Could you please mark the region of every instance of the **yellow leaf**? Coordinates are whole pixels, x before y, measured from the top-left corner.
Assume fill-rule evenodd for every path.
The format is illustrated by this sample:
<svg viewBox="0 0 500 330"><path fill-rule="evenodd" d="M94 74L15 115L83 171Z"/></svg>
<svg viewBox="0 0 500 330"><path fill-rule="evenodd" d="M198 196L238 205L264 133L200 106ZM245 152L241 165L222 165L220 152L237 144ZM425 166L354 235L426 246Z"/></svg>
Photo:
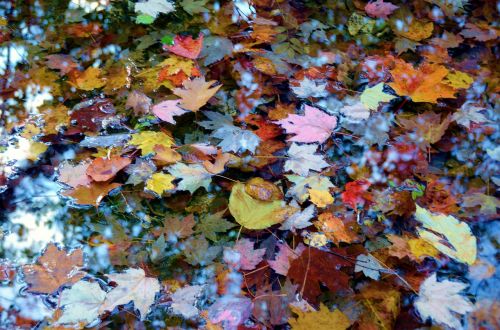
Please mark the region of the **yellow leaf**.
<svg viewBox="0 0 500 330"><path fill-rule="evenodd" d="M326 235L322 233L314 232L310 232L312 233L308 233L306 237L304 237L304 243L312 247L318 248L319 247L326 246L324 245L328 244L328 239Z"/></svg>
<svg viewBox="0 0 500 330"><path fill-rule="evenodd" d="M433 257L437 257L439 255L439 251L430 244L427 241L420 238L413 238L415 239L411 239L407 242L411 252L413 255L417 260L421 260L427 256Z"/></svg>
<svg viewBox="0 0 500 330"><path fill-rule="evenodd" d="M237 222L244 227L248 229L263 229L282 222L286 219L287 216L292 214L296 209L285 205L284 201L278 200L267 202L254 198L245 191L245 184L241 183L237 183L233 186L229 200L229 210Z"/></svg>
<svg viewBox="0 0 500 330"><path fill-rule="evenodd" d="M175 177L169 174L161 173L154 173L151 177L147 182L145 188L148 190L152 191L161 196L164 191L170 190L175 188L174 184L172 182L175 178Z"/></svg>
<svg viewBox="0 0 500 330"><path fill-rule="evenodd" d="M142 154L143 156L154 152L154 147L157 145L162 145L168 148L168 147L172 146L174 142L172 138L166 134L162 132L147 131L143 131L138 133L132 134L132 138L128 144L138 146L138 148L142 150Z"/></svg>
<svg viewBox="0 0 500 330"><path fill-rule="evenodd" d="M46 151L48 147L46 144L40 142L30 141L30 145L28 154L26 157L27 159L32 161L36 161L40 155Z"/></svg>
<svg viewBox="0 0 500 330"><path fill-rule="evenodd" d="M69 82L70 84L79 89L89 91L99 88L103 87L106 83L104 79L99 77L102 71L98 68L90 67L85 70L86 71L74 73Z"/></svg>
<svg viewBox="0 0 500 330"><path fill-rule="evenodd" d="M472 233L470 228L466 223L462 222L451 216L440 214L434 214L416 204L416 211L415 216L416 220L423 224L423 228L418 229L418 232L421 237L435 247L436 249L454 259L471 265L476 261L477 245L476 238ZM447 245L443 244L443 238L435 233L444 236L447 240Z"/></svg>
<svg viewBox="0 0 500 330"><path fill-rule="evenodd" d="M313 203L318 207L323 208L333 203L334 202L334 198L333 197L328 191L312 189L308 189L310 197L311 202Z"/></svg>
<svg viewBox="0 0 500 330"><path fill-rule="evenodd" d="M395 29L397 30L393 31L397 34L414 41L420 41L427 38L431 36L434 28L433 22L426 23L418 20L414 18L411 23L408 27L407 31Z"/></svg>
<svg viewBox="0 0 500 330"><path fill-rule="evenodd" d="M348 317L338 309L336 309L331 313L325 305L321 304L319 310L314 312L305 312L298 308L290 305L291 310L298 315L298 318L290 318L289 322L293 330L307 330L314 329L321 330L325 329L344 330L348 328L351 323Z"/></svg>
<svg viewBox="0 0 500 330"><path fill-rule="evenodd" d="M460 89L458 88L464 89L468 88L472 83L474 80L471 76L463 72L457 71L453 72L450 72L446 77L444 82L448 85L456 89Z"/></svg>

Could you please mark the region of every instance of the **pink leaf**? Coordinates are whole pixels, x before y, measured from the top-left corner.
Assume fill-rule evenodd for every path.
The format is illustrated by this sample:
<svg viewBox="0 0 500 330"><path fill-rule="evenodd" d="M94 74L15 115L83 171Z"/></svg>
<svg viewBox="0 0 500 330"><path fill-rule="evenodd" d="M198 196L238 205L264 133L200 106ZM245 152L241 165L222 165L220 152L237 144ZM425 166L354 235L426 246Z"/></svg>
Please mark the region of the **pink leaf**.
<svg viewBox="0 0 500 330"><path fill-rule="evenodd" d="M290 267L290 263L294 260L298 258L304 250L305 246L301 243L297 246L295 250L293 250L285 244L279 244L278 242L279 251L276 255L275 260L268 260L270 267L277 273L286 276Z"/></svg>
<svg viewBox="0 0 500 330"><path fill-rule="evenodd" d="M189 112L179 107L178 104L180 100L166 100L152 107L152 111L157 117L166 122L173 124L177 123L173 118L174 116L178 116L183 114Z"/></svg>
<svg viewBox="0 0 500 330"><path fill-rule="evenodd" d="M290 115L286 118L276 122L286 130L287 134L297 134L288 141L304 142L307 143L318 142L323 143L328 139L337 124L337 119L335 116L331 116L316 108L311 106L305 105L305 112L304 116L293 114Z"/></svg>
<svg viewBox="0 0 500 330"><path fill-rule="evenodd" d="M226 249L224 252L224 261L225 261L232 266L238 269L247 270L252 270L261 262L266 251L266 249L258 249L254 250L254 244L251 240L247 239L241 239L234 245L232 249Z"/></svg>
<svg viewBox="0 0 500 330"><path fill-rule="evenodd" d="M393 11L400 7L390 4L392 3L383 2L383 0L377 0L377 1L369 3L365 6L365 10L368 15L372 17L387 19L389 15L390 15L394 12Z"/></svg>

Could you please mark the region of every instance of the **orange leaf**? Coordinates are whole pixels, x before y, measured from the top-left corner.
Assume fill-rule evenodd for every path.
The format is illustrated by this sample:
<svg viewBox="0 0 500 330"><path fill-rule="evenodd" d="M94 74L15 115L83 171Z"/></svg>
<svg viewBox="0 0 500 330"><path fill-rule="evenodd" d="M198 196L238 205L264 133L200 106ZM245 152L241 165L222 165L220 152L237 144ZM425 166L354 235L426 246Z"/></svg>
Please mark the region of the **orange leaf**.
<svg viewBox="0 0 500 330"><path fill-rule="evenodd" d="M112 178L122 169L131 163L131 160L132 159L118 156L114 156L108 159L106 158L98 158L94 160L89 166L86 172L93 180L98 181L106 181Z"/></svg>
<svg viewBox="0 0 500 330"><path fill-rule="evenodd" d="M417 102L426 102L437 103L437 99L442 98L454 98L455 89L443 83L443 79L447 76L449 71L443 66L436 64L431 64L425 63L416 70L412 65L401 60L397 60L395 68L390 71L394 81L388 84L396 91L398 95L411 97L412 101Z"/></svg>
<svg viewBox="0 0 500 330"><path fill-rule="evenodd" d="M76 200L76 204L85 205L92 205L98 207L103 198L112 190L122 185L118 183L114 183L96 182L89 186L80 186L75 189L63 192L64 196L72 197Z"/></svg>

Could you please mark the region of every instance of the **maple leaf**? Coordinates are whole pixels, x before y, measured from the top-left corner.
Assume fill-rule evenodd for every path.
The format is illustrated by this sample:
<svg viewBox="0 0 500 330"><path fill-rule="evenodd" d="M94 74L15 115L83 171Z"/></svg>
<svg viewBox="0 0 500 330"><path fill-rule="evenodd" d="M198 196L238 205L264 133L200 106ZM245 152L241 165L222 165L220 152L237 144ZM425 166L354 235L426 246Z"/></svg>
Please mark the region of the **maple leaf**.
<svg viewBox="0 0 500 330"><path fill-rule="evenodd" d="M310 201L319 208L324 208L330 205L334 202L334 198L333 197L330 193L329 191L320 190L312 189L308 189L309 193Z"/></svg>
<svg viewBox="0 0 500 330"><path fill-rule="evenodd" d="M185 36L181 36L177 35L173 41L174 45L164 45L163 48L177 55L185 57L191 59L196 59L199 55L202 49L203 39L203 34L199 34L198 39L193 39L191 35Z"/></svg>
<svg viewBox="0 0 500 330"><path fill-rule="evenodd" d="M262 201L253 197L246 192L244 183L236 183L232 188L230 197L229 198L229 210L237 222L244 227L248 229L263 229L284 221L287 215L291 210L293 208L286 207L284 202L282 200L268 201Z"/></svg>
<svg viewBox="0 0 500 330"><path fill-rule="evenodd" d="M383 90L384 83L380 83L372 87L366 88L363 92L360 97L361 103L366 106L367 109L372 110L377 110L380 102L388 102L397 97L392 95L384 93Z"/></svg>
<svg viewBox="0 0 500 330"><path fill-rule="evenodd" d="M118 156L113 156L108 159L106 158L97 158L93 160L88 167L86 173L91 178L96 181L107 181L115 176L119 171L127 166L131 163L131 160L132 159Z"/></svg>
<svg viewBox="0 0 500 330"><path fill-rule="evenodd" d="M186 262L192 265L202 265L202 266L210 264L217 256L221 250L221 246L209 246L208 242L203 235L198 235L188 239L184 243L182 252L185 257Z"/></svg>
<svg viewBox="0 0 500 330"><path fill-rule="evenodd" d="M190 192L190 193L194 193L198 188L203 187L208 191L211 182L212 174L207 171L203 166L198 164L194 164L186 165L182 163L176 163L168 168L168 172L176 178L180 178L181 180L177 186L177 190L186 190Z"/></svg>
<svg viewBox="0 0 500 330"><path fill-rule="evenodd" d="M360 123L366 120L370 117L371 111L360 101L359 101L350 105L348 104L344 105L343 107L339 109L340 112L346 116L346 118L345 118L348 122L355 123Z"/></svg>
<svg viewBox="0 0 500 330"><path fill-rule="evenodd" d="M367 4L364 9L368 15L372 17L379 18L387 19L389 15L390 15L399 7L394 5L391 3L385 2L382 0L376 0L378 1L373 1Z"/></svg>
<svg viewBox="0 0 500 330"><path fill-rule="evenodd" d="M206 82L204 77L196 78L192 80L185 80L183 83L183 89L177 88L173 89L174 94L181 98L179 105L184 109L196 112L209 101L222 86L220 85L212 87L217 81L213 80Z"/></svg>
<svg viewBox="0 0 500 330"><path fill-rule="evenodd" d="M263 259L266 249L254 249L254 242L248 239L244 238L237 241L235 245L231 248L226 248L224 251L224 261L236 269L249 270L253 270Z"/></svg>
<svg viewBox="0 0 500 330"><path fill-rule="evenodd" d="M171 306L174 313L182 316L187 319L191 319L195 317L199 314L199 310L195 306L197 300L202 294L204 286L198 285L191 286L186 286L175 291L171 296L172 302Z"/></svg>
<svg viewBox="0 0 500 330"><path fill-rule="evenodd" d="M472 265L476 261L477 247L476 238L472 233L470 227L465 223L458 220L452 216L448 216L441 214L434 214L416 204L415 219L423 225L423 228L419 228L418 232L420 236L434 246L438 250L456 260ZM442 236L447 239L446 244L444 244Z"/></svg>
<svg viewBox="0 0 500 330"><path fill-rule="evenodd" d="M463 296L458 293L468 287L466 283L444 280L438 283L436 273L434 273L423 282L420 287L419 294L414 304L417 310L424 321L430 318L439 323L444 324L454 329L462 328L459 320L454 313L461 315L471 312L474 308L473 304Z"/></svg>
<svg viewBox="0 0 500 330"><path fill-rule="evenodd" d="M441 114L428 111L411 119L400 118L400 121L406 130L413 131L418 139L413 138L412 140L417 140L421 149L426 150L430 144L434 144L441 140L442 137L446 131L451 121L451 116L449 115L442 120L441 119Z"/></svg>
<svg viewBox="0 0 500 330"><path fill-rule="evenodd" d="M308 176L310 170L320 171L330 165L324 161L323 156L321 155L314 154L318 148L317 144L304 145L300 145L296 143L292 143L292 144L288 150L287 153L289 157L286 161L284 167L285 171L291 171L302 176Z"/></svg>
<svg viewBox="0 0 500 330"><path fill-rule="evenodd" d="M175 11L174 4L168 0L148 0L144 2L139 2L135 3L134 8L135 12L138 12L155 18L161 13L167 14Z"/></svg>
<svg viewBox="0 0 500 330"><path fill-rule="evenodd" d="M79 248L68 253L66 250L60 250L54 243L49 243L42 255L38 258L35 264L24 265L22 268L25 282L29 284L28 292L38 293L51 294L63 285L70 285L79 281L86 273L80 269L83 267L83 251Z"/></svg>
<svg viewBox="0 0 500 330"><path fill-rule="evenodd" d="M98 207L103 198L109 194L113 190L121 186L122 184L117 183L95 182L88 186L78 186L77 188L62 192L62 195L74 198L76 204L85 205L92 205Z"/></svg>
<svg viewBox="0 0 500 330"><path fill-rule="evenodd" d="M154 152L154 147L157 145L162 145L168 148L174 144L174 142L172 138L166 134L162 132L148 131L145 131L133 134L132 133L132 138L128 144L138 146L141 150L143 156Z"/></svg>
<svg viewBox="0 0 500 330"><path fill-rule="evenodd" d="M140 268L128 268L123 273L111 274L106 274L110 281L114 282L118 285L107 293L105 300L98 310L100 314L106 311L111 311L118 306L127 304L132 301L135 307L139 310L141 320L144 320L151 306L154 302L156 293L160 290L160 283L156 278L146 277L144 270Z"/></svg>
<svg viewBox="0 0 500 330"><path fill-rule="evenodd" d="M318 216L318 221L314 223L317 228L324 233L329 240L336 243L341 242L352 243L355 239L355 234L347 228L343 221L339 218L334 216L330 213L323 213Z"/></svg>
<svg viewBox="0 0 500 330"><path fill-rule="evenodd" d="M231 116L222 114L215 112L207 111L203 113L211 120L207 121L204 121L197 123L201 126L207 129L213 130L211 135L212 137L223 140L217 145L220 146L225 153L230 151L237 152L249 150L254 153L261 140L256 134L252 132L233 125L233 121Z"/></svg>
<svg viewBox="0 0 500 330"><path fill-rule="evenodd" d="M291 249L286 243L278 243L279 252L275 255L275 260L268 260L269 266L278 274L286 276L290 267L290 263L294 260L298 258L306 248L302 243L299 243L295 249L295 250Z"/></svg>
<svg viewBox="0 0 500 330"><path fill-rule="evenodd" d="M319 97L324 97L328 94L326 90L326 83L320 84L315 81L311 80L307 78L300 81L300 85L291 87L292 91L300 98Z"/></svg>
<svg viewBox="0 0 500 330"><path fill-rule="evenodd" d="M304 209L305 210L300 210L294 213L288 217L281 225L280 230L290 230L294 232L298 229L303 229L308 227L312 225L310 221L314 216L316 210L314 205L311 205Z"/></svg>
<svg viewBox="0 0 500 330"><path fill-rule="evenodd" d="M332 183L329 178L318 174L314 174L307 177L304 177L296 175L286 175L287 179L295 184L287 191L287 196L293 196L298 202L302 203L309 198L309 189L322 190L327 190L334 187Z"/></svg>
<svg viewBox="0 0 500 330"><path fill-rule="evenodd" d="M90 184L92 180L87 174L86 172L91 162L83 161L75 165L68 162L64 162L59 165L58 170L59 174L58 177L58 181L63 183L73 188L80 186L85 186Z"/></svg>
<svg viewBox="0 0 500 330"><path fill-rule="evenodd" d="M203 48L201 52L200 57L204 58L204 64L207 66L217 62L227 56L231 55L233 51L233 44L230 39L224 37L218 36L208 36L204 41ZM191 0L183 0L186 1L193 1ZM203 1L209 1L207 0L200 0ZM201 8L200 6L196 8Z"/></svg>
<svg viewBox="0 0 500 330"><path fill-rule="evenodd" d="M181 219L181 218L172 217L165 219L161 233L164 234L169 242L176 242L180 239L190 237L193 233L193 227L195 226L195 222L192 214Z"/></svg>
<svg viewBox="0 0 500 330"><path fill-rule="evenodd" d="M364 179L360 179L352 182L348 182L345 186L345 191L341 195L342 201L353 209L357 209L358 205L363 205L371 203L371 199L369 194L367 192L371 184L370 182Z"/></svg>
<svg viewBox="0 0 500 330"><path fill-rule="evenodd" d="M137 185L143 183L149 179L156 170L155 164L150 160L145 160L140 158L136 158L135 163L128 166L125 171L129 176L125 184L130 184Z"/></svg>
<svg viewBox="0 0 500 330"><path fill-rule="evenodd" d="M61 75L65 75L69 73L71 71L79 67L78 66L73 57L69 55L59 54L53 54L45 57L46 61L46 65L51 69L61 70L60 71Z"/></svg>
<svg viewBox="0 0 500 330"><path fill-rule="evenodd" d="M152 111L156 116L162 120L172 124L176 124L176 121L172 118L175 116L179 116L183 114L189 112L179 107L178 108L179 100L166 100L157 104L152 107Z"/></svg>
<svg viewBox="0 0 500 330"><path fill-rule="evenodd" d="M339 310L337 308L331 313L325 305L321 304L318 311L309 312L305 312L298 308L292 306L291 309L299 317L289 319L289 322L293 329L299 330L320 329L326 329L345 330L351 326L351 322L347 316Z"/></svg>
<svg viewBox="0 0 500 330"><path fill-rule="evenodd" d="M103 87L106 83L104 79L100 77L102 71L98 68L92 67L88 67L85 71L81 72L75 70L70 72L70 80L67 81L73 86L77 88L82 90L89 91Z"/></svg>
<svg viewBox="0 0 500 330"><path fill-rule="evenodd" d="M467 102L462 105L460 109L452 115L451 120L455 121L459 124L470 129L472 123L485 123L490 122L483 113L479 112L487 109L476 106Z"/></svg>
<svg viewBox="0 0 500 330"><path fill-rule="evenodd" d="M316 142L323 143L328 139L337 125L337 119L335 116L331 116L316 108L306 105L304 106L304 116L293 114L290 115L285 119L280 120L276 122L284 128L287 134L295 134L295 136L288 139L288 141L302 142L311 143Z"/></svg>
<svg viewBox="0 0 500 330"><path fill-rule="evenodd" d="M60 299L60 305L63 309L63 313L59 319L57 319L57 324L69 324L82 322L86 324L93 322L99 315L99 309L106 297L106 292L101 289L100 285L96 282L90 282L82 280L73 285L70 289L66 289L61 292Z"/></svg>
<svg viewBox="0 0 500 330"><path fill-rule="evenodd" d="M344 259L334 254L345 255L348 253L343 249L331 249L335 254L328 253L314 248L308 247L298 258L292 261L288 272L288 276L292 281L301 287L301 292L308 301L313 303L317 302L317 297L321 294L320 283L324 284L333 292L340 290L349 290L349 276L340 269L352 265Z"/></svg>
<svg viewBox="0 0 500 330"><path fill-rule="evenodd" d="M147 180L146 184L145 189L149 190L160 196L167 190L171 190L175 188L175 185L171 182L176 179L174 176L160 172L152 174L151 178Z"/></svg>
<svg viewBox="0 0 500 330"><path fill-rule="evenodd" d="M228 221L222 217L225 212L226 211L223 211L213 214L204 215L196 225L195 229L197 233L201 233L207 238L212 241L216 241L217 239L216 233L223 233L236 226L235 224Z"/></svg>
<svg viewBox="0 0 500 330"><path fill-rule="evenodd" d="M393 88L398 95L403 96L409 96L415 102L425 102L436 103L438 98L454 98L455 89L445 84L443 80L448 75L449 71L443 66L436 64L423 63L417 70L412 65L401 60L397 60L395 68L390 71L394 81L388 85Z"/></svg>
<svg viewBox="0 0 500 330"><path fill-rule="evenodd" d="M127 101L125 105L125 109L133 108L134 112L135 115L145 114L149 113L152 103L151 99L148 96L141 92L135 90L128 94Z"/></svg>

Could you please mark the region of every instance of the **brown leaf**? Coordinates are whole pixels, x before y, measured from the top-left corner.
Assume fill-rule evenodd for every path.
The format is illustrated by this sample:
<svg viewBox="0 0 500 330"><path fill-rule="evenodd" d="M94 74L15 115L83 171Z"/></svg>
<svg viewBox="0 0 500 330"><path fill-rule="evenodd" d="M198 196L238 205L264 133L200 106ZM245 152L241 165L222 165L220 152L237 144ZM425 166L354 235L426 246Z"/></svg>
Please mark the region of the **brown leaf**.
<svg viewBox="0 0 500 330"><path fill-rule="evenodd" d="M80 280L87 273L80 270L83 266L83 253L82 249L77 249L69 253L65 250L60 250L55 244L51 243L47 247L44 253L40 256L35 264L24 265L22 268L24 275L24 279L30 286L28 292L50 294L54 292L63 285L70 285Z"/></svg>
<svg viewBox="0 0 500 330"><path fill-rule="evenodd" d="M294 283L299 285L300 291L307 300L312 303L317 303L318 297L321 293L320 282L334 292L341 290L349 290L349 276L345 272L341 271L341 267L352 266L352 264L345 260L345 259L333 254L309 247L302 253L300 257L292 261L288 272L288 276ZM332 249L332 252L342 255L347 255L346 249Z"/></svg>

